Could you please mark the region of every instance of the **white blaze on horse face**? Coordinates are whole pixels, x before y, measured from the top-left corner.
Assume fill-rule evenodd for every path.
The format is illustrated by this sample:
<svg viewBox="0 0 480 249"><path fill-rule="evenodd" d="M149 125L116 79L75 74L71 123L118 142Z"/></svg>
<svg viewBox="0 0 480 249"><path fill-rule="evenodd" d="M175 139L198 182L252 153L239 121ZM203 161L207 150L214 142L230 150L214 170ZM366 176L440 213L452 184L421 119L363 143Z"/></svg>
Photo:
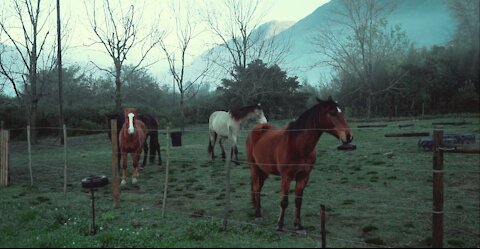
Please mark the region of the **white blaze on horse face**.
<svg viewBox="0 0 480 249"><path fill-rule="evenodd" d="M337 109L338 113L342 113L342 111L338 106Z"/></svg>
<svg viewBox="0 0 480 249"><path fill-rule="evenodd" d="M133 133L134 135L135 130L133 124L133 119L135 115L133 113L129 113L128 115L129 121L128 134L132 135Z"/></svg>
<svg viewBox="0 0 480 249"><path fill-rule="evenodd" d="M267 123L267 120L265 116L264 115L263 111L260 111L258 115L258 117L257 122L261 124L266 123Z"/></svg>

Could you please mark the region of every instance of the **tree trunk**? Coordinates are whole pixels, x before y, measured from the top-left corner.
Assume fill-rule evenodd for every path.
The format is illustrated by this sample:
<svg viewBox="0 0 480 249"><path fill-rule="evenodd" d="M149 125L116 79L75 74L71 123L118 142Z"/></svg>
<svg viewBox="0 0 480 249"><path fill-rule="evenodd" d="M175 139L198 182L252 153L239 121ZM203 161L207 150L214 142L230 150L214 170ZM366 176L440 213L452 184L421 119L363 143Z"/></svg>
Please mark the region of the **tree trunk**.
<svg viewBox="0 0 480 249"><path fill-rule="evenodd" d="M121 66L120 64L116 62L115 65L116 74L115 75L115 83L116 87L115 94L115 108L117 112L122 112L122 108L121 89Z"/></svg>
<svg viewBox="0 0 480 249"><path fill-rule="evenodd" d="M64 99L63 89L62 70L62 64L61 43L61 39L60 6L60 0L57 0L57 58L58 76L59 98L59 128L60 144L64 146L64 136L63 132L64 118L64 109L63 105Z"/></svg>
<svg viewBox="0 0 480 249"><path fill-rule="evenodd" d="M368 92L366 102L367 114L366 112L367 120L370 120L371 116L372 108L372 93L370 92Z"/></svg>
<svg viewBox="0 0 480 249"><path fill-rule="evenodd" d="M181 91L180 96L181 97L180 100L180 104L181 120L181 131L183 132L185 128L185 120L184 103L184 93L185 92Z"/></svg>

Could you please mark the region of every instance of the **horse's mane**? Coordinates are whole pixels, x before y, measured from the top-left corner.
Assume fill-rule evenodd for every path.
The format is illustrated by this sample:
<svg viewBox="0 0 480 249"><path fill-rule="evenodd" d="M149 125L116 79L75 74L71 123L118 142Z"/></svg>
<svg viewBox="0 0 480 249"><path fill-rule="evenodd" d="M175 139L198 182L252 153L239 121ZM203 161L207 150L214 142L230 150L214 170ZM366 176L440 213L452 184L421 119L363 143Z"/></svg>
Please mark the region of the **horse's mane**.
<svg viewBox="0 0 480 249"><path fill-rule="evenodd" d="M318 103L310 108L299 116L296 120L291 122L287 125L286 130L290 130L292 135L297 135L302 133L304 129L309 129L314 128L318 126L318 121L320 118L321 113L320 110L323 106L327 106L331 104L337 106L336 102L330 99L326 101L319 100L319 103Z"/></svg>
<svg viewBox="0 0 480 249"><path fill-rule="evenodd" d="M250 113L257 109L261 109L260 105L250 105L252 106L247 106L239 108L229 111L231 115L234 119L238 121L245 117Z"/></svg>

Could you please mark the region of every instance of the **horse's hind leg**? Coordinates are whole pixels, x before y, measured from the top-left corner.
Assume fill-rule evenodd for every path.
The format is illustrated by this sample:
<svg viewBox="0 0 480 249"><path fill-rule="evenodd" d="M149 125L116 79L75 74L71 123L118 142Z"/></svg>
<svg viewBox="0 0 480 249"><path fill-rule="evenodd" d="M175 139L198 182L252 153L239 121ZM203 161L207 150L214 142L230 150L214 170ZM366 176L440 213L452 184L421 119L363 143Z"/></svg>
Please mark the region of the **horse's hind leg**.
<svg viewBox="0 0 480 249"><path fill-rule="evenodd" d="M219 139L219 144L221 148L222 152L222 157L225 161L226 155L225 150L223 144L224 140L221 136Z"/></svg>
<svg viewBox="0 0 480 249"><path fill-rule="evenodd" d="M267 177L264 173L260 171L256 165L250 165L251 181L251 198L252 202L255 212L255 217L258 219L262 217L261 200L261 191L263 187L265 181Z"/></svg>
<svg viewBox="0 0 480 249"><path fill-rule="evenodd" d="M217 133L213 131L211 131L210 134L208 150L208 153L211 154L212 160L215 158L214 151L214 149L217 137Z"/></svg>
<svg viewBox="0 0 480 249"><path fill-rule="evenodd" d="M143 151L144 149L144 156L143 161L141 167L142 170L146 165L147 158L149 150L149 147L147 141L145 140L144 146ZM150 148L151 150L153 149L151 148Z"/></svg>

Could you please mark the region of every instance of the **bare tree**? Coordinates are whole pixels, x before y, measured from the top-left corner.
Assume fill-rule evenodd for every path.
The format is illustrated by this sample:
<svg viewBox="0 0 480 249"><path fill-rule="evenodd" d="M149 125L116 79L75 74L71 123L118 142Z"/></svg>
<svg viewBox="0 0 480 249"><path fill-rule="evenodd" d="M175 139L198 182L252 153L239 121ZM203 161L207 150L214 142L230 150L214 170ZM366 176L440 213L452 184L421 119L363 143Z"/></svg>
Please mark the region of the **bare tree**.
<svg viewBox="0 0 480 249"><path fill-rule="evenodd" d="M211 32L221 41L216 45L225 49L229 55L227 60L218 57L214 59L215 64L230 72L235 68L241 68L245 69L249 62L259 59L268 64L278 64L283 61L290 46L288 42L284 41L279 41L275 38L276 34L275 29L272 34L270 30L257 30L260 26L261 18L265 13L266 10L261 10L261 5L259 0L248 1L236 0L226 0L213 8L210 6L206 7L204 13L205 20Z"/></svg>
<svg viewBox="0 0 480 249"><path fill-rule="evenodd" d="M121 111L122 107L122 95L121 91L122 85L122 72L124 64L133 49L141 49L140 56L138 60L127 74L134 72L140 69L142 64L151 50L159 43L159 40L153 39L150 32L143 34L141 32L142 22L142 11L138 12L135 3L125 8L121 5L123 1L117 1L101 0L102 4L98 6L95 1L84 1L86 7L91 28L95 36L93 44L100 44L111 58L114 66L113 70L104 68L92 62L97 68L108 73L110 75L115 78L115 107L117 111ZM115 1L115 6L112 5Z"/></svg>
<svg viewBox="0 0 480 249"><path fill-rule="evenodd" d="M385 16L393 10L395 6L387 2L372 0L342 0L342 8L335 11L334 16L327 28L321 30L313 40L320 54L324 56L325 60L320 62L333 67L339 73L353 79L358 79L359 84L353 92L362 91L366 96L367 118L371 117L372 103L372 98L378 95L385 94L389 92L401 90L402 79L408 72L404 71L393 62L401 56L409 45L405 35L399 26L388 28ZM390 71L389 77L385 78L380 72Z"/></svg>
<svg viewBox="0 0 480 249"><path fill-rule="evenodd" d="M160 46L165 55L169 65L169 70L179 90L180 96L181 126L183 131L185 124L184 104L186 96L186 93L191 92L193 97L201 85L203 79L209 68L209 60L200 71L192 71L186 72L187 68L186 65L188 58L188 51L191 47L193 39L198 36L200 31L197 30L198 25L198 21L193 19L192 10L191 8L185 8L185 5L193 6L193 2L179 1L170 1L170 9L172 12L175 20L175 24L174 28L176 45L167 45L166 39L161 39Z"/></svg>
<svg viewBox="0 0 480 249"><path fill-rule="evenodd" d="M0 73L12 86L14 90L18 101L24 109L27 122L33 129L32 136L32 143L37 143L36 123L38 103L43 95L42 90L43 81L38 75L39 70L53 71L55 64L54 49L46 50L46 45L55 43L49 41L49 32L48 19L53 10L50 6L45 7L41 4L41 0L23 0L25 1L16 0L12 2L11 9L12 17L0 19L0 30L5 34L7 42L13 46L13 51L10 52L11 57L7 58L4 53L0 54Z"/></svg>

